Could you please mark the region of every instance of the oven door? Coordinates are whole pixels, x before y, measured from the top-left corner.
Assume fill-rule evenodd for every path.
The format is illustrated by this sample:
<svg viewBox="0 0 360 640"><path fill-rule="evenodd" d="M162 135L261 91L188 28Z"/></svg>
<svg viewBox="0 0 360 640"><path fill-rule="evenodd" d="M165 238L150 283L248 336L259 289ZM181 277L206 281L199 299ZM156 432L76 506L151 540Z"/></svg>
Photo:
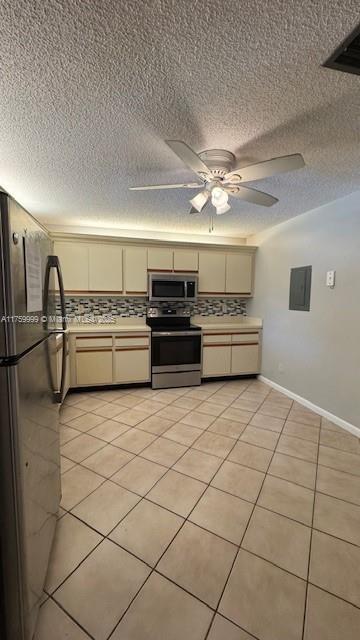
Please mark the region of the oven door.
<svg viewBox="0 0 360 640"><path fill-rule="evenodd" d="M191 371L201 370L201 332L183 331L185 332L152 332L152 373Z"/></svg>

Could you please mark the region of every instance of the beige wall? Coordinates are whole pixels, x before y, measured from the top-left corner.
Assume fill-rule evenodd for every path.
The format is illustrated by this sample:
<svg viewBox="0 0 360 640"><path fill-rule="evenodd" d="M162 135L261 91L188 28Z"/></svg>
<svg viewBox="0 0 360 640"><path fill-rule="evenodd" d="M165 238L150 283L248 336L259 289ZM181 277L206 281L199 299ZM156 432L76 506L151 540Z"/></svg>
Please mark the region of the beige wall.
<svg viewBox="0 0 360 640"><path fill-rule="evenodd" d="M251 238L248 243L259 246L256 258L255 297L248 304L249 315L262 317L264 321L262 374L266 377L326 410L360 428L360 192L302 215ZM312 265L311 311L307 312L288 311L290 267ZM325 286L326 270L336 269L336 287L332 290Z"/></svg>

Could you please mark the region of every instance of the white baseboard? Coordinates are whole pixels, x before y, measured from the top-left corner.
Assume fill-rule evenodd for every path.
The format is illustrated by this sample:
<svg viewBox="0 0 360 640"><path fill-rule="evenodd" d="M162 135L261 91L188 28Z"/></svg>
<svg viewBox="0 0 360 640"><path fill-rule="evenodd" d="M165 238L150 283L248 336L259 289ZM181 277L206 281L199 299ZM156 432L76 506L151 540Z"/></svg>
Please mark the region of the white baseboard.
<svg viewBox="0 0 360 640"><path fill-rule="evenodd" d="M360 439L360 428L344 420L304 398L285 388L262 375L258 375L258 379L263 382L306 407L318 414L324 417L338 426L351 433Z"/></svg>

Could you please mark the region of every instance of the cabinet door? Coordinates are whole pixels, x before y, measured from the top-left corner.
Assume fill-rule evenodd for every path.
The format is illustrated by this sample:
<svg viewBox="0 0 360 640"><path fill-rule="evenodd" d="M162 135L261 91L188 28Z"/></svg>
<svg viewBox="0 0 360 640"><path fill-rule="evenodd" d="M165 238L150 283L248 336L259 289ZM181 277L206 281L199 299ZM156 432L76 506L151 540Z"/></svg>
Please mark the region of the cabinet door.
<svg viewBox="0 0 360 640"><path fill-rule="evenodd" d="M112 383L113 379L113 356L111 347L102 349L76 352L76 381L78 385L107 384Z"/></svg>
<svg viewBox="0 0 360 640"><path fill-rule="evenodd" d="M199 251L199 293L223 294L225 291L225 253Z"/></svg>
<svg viewBox="0 0 360 640"><path fill-rule="evenodd" d="M231 364L231 346L215 345L203 345L203 376L218 376L230 374Z"/></svg>
<svg viewBox="0 0 360 640"><path fill-rule="evenodd" d="M174 271L183 272L198 272L198 252L189 250L174 250Z"/></svg>
<svg viewBox="0 0 360 640"><path fill-rule="evenodd" d="M66 291L75 292L85 292L89 289L88 266L88 247L85 243L65 242L54 242L54 253L59 257L64 283L64 287Z"/></svg>
<svg viewBox="0 0 360 640"><path fill-rule="evenodd" d="M150 350L146 347L135 347L131 348L117 348L115 352L115 382L121 382L125 383L149 381L150 379Z"/></svg>
<svg viewBox="0 0 360 640"><path fill-rule="evenodd" d="M123 288L122 265L122 248L117 245L107 244L89 244L89 291L122 292Z"/></svg>
<svg viewBox="0 0 360 640"><path fill-rule="evenodd" d="M128 247L124 249L125 257L124 267L125 269L125 291L130 294L142 293L147 294L147 249L142 247Z"/></svg>
<svg viewBox="0 0 360 640"><path fill-rule="evenodd" d="M173 271L173 249L161 248L154 247L148 249L148 270Z"/></svg>
<svg viewBox="0 0 360 640"><path fill-rule="evenodd" d="M228 253L226 256L226 293L231 293L249 295L252 293L253 270L253 254L245 253Z"/></svg>
<svg viewBox="0 0 360 640"><path fill-rule="evenodd" d="M232 346L231 363L231 374L251 374L259 372L260 362L260 355L259 344L248 344L244 343L240 345Z"/></svg>

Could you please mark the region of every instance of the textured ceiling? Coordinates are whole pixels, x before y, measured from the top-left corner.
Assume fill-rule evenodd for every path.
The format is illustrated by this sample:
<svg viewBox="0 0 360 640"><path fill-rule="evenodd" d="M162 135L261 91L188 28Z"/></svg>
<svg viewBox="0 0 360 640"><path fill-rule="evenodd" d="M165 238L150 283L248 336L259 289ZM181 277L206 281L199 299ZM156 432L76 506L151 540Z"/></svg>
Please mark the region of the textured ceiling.
<svg viewBox="0 0 360 640"><path fill-rule="evenodd" d="M247 236L360 188L360 77L321 68L321 64L359 21L359 1L351 0L120 0L2 0L0 7L1 30L0 51L0 183L45 224L171 231L200 234L207 233L207 216L188 216L188 199L194 191L128 192L129 185L174 182L194 179L162 141L167 138L183 139L197 151L218 147L232 150L242 165L295 151L302 153L308 166L300 171L251 184L276 196L281 201L270 209L232 200L232 212L215 220L216 235Z"/></svg>

